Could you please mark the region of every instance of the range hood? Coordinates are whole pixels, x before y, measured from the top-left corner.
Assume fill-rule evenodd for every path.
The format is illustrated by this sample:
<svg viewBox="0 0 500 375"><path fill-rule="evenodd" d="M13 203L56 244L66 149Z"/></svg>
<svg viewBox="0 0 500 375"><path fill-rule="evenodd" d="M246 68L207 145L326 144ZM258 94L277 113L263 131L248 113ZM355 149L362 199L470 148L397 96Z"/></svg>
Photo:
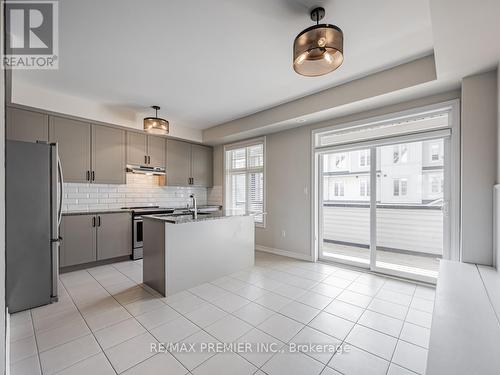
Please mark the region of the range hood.
<svg viewBox="0 0 500 375"><path fill-rule="evenodd" d="M164 176L165 174L165 168L159 167L155 167L139 165L134 165L128 164L126 167L126 172L150 175Z"/></svg>

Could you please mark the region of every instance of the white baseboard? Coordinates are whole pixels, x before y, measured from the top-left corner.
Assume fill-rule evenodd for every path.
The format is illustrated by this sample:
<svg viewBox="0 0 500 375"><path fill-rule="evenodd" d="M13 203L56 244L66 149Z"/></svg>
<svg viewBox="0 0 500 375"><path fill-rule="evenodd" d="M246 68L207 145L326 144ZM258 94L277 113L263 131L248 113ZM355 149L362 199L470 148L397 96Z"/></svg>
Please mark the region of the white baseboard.
<svg viewBox="0 0 500 375"><path fill-rule="evenodd" d="M297 259L309 261L312 261L311 256L306 254L302 254L286 250L272 248L260 245L255 245L255 249L259 251L270 253L278 255Z"/></svg>

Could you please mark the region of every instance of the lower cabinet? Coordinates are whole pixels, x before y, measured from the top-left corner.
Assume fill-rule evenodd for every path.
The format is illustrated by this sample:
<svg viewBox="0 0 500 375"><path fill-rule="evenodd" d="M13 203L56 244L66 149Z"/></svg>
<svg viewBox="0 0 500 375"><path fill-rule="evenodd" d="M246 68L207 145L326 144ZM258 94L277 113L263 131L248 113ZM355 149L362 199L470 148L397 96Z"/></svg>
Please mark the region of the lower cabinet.
<svg viewBox="0 0 500 375"><path fill-rule="evenodd" d="M62 240L60 248L60 267L66 267L71 266L124 256L132 254L132 231L131 218L129 213L105 213L103 214L75 215L67 215L63 216L60 229Z"/></svg>

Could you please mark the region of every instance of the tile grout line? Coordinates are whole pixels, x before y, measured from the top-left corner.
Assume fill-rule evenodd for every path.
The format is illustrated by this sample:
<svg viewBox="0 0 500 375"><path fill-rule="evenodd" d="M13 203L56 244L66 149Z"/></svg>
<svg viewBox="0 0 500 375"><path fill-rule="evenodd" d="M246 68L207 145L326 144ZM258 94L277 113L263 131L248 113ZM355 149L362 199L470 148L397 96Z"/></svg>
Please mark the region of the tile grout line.
<svg viewBox="0 0 500 375"><path fill-rule="evenodd" d="M34 324L32 309L29 310L31 321L31 323L33 331L33 335L37 352L36 354L40 368L40 373L43 374L43 370L41 362L39 349L38 342L38 341Z"/></svg>
<svg viewBox="0 0 500 375"><path fill-rule="evenodd" d="M81 317L84 321L91 334L95 341L98 345L111 367L115 373L115 374L119 374L118 373L114 367L104 351L104 350L99 342L95 336L94 333L91 328L88 324L80 309L73 298L73 297L68 289L65 284L63 280L61 280L61 282L66 290L68 294L69 297L75 306ZM73 364L61 370L57 372L59 372L70 367L74 366L74 365L94 356L95 355L88 357L76 362ZM85 271L93 278L93 276L86 269ZM100 353L95 354L96 355ZM73 340L74 341L77 339Z"/></svg>

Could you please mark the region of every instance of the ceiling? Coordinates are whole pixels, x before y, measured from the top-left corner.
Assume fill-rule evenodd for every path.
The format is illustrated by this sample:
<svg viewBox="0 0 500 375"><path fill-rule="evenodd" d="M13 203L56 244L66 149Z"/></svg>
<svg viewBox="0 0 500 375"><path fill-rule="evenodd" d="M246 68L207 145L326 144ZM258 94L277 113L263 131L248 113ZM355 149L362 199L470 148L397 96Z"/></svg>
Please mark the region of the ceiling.
<svg viewBox="0 0 500 375"><path fill-rule="evenodd" d="M54 71L14 71L13 81L24 82L58 92L100 102L110 108L125 108L142 113L155 103L163 108L159 113L176 125L197 129L204 129L264 110L275 106L432 53L434 46L428 0L335 0L331 1L267 0L168 0L85 0L62 0L59 6L59 69ZM291 67L292 43L297 33L312 24L307 11L319 3L326 8L326 22L336 24L344 30L345 63L334 73L320 77L308 78L297 75Z"/></svg>

